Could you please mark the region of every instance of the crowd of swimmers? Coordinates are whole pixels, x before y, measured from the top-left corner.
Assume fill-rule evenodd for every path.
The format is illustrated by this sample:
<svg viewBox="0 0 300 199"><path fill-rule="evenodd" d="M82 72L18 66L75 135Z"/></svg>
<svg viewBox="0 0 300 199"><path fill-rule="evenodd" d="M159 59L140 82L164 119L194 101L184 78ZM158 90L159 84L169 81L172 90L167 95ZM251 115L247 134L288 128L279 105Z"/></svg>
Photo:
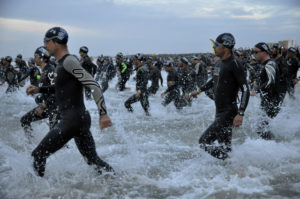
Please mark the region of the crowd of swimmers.
<svg viewBox="0 0 300 199"><path fill-rule="evenodd" d="M13 58L9 56L1 58L0 69L0 85L7 85L6 93L14 92L25 85L26 81L30 81L30 85L26 90L27 94L35 95L36 106L19 119L29 140L32 136L31 122L44 119L49 119L49 132L32 154L34 158L34 168L38 175L43 176L47 157L61 148L73 137L78 148L89 164L95 164L100 174L103 170L113 171L112 167L99 158L95 150L95 144L89 131L90 125L90 117L84 105L83 96L88 100L95 100L100 114L100 128L106 128L112 124L108 116L104 100L104 95L108 88L116 89L120 92L127 91L132 92L126 85L131 77L136 83L136 88L134 94L124 101L124 108L130 112L134 111L132 104L139 101L147 116L151 116L149 96L154 95L162 95L162 106L168 106L172 101L177 110L192 106L193 102L201 92L215 102L216 110L215 120L200 137L199 141L200 147L216 158L223 160L227 158L231 148L232 127L237 127L242 125L243 120L250 96L259 94L261 99L260 107L266 115L261 120L256 131L260 137L267 140L274 139L274 135L269 129L269 121L277 115L286 96L295 100L295 86L299 81L297 74L299 68L300 48L290 47L286 49L276 43L270 46L264 42L260 42L254 45L252 49L235 49L235 37L229 33L220 34L215 40L211 40L213 45L214 53L207 53L188 55L148 55L140 53L125 56L121 51L113 57L100 55L94 59L88 55L89 51L87 45L79 48L79 57L69 53L67 48L68 34L62 27L55 27L46 32L43 46L38 47L34 53L34 57L24 61L21 54L17 55L13 65ZM161 94L156 93L165 80L167 87ZM119 79L117 85L113 85L111 80L115 78ZM161 73L163 69L167 74L167 78L163 79ZM71 125L67 121L77 121L77 126Z"/></svg>

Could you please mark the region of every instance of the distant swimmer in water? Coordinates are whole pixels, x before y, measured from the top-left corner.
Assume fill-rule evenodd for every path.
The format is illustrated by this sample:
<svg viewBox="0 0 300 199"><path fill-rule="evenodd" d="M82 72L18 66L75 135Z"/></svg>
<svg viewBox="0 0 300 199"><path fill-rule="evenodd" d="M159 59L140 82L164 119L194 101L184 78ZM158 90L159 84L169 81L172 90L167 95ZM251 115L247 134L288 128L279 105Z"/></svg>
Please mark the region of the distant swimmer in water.
<svg viewBox="0 0 300 199"><path fill-rule="evenodd" d="M88 48L86 46L82 46L79 50L80 57L81 57L79 61L82 67L90 74L91 74L93 78L96 72L97 68L97 67L91 60L91 59L88 55ZM92 100L92 96L91 91L89 88L85 88L85 95L87 100Z"/></svg>
<svg viewBox="0 0 300 199"><path fill-rule="evenodd" d="M174 104L177 109L182 109L181 103L181 99L179 87L179 79L177 71L175 70L172 62L168 61L165 63L164 64L164 70L168 73L167 78L167 88L161 95L161 97L164 97L164 99L162 103L163 106L167 106L169 104L173 101L174 101Z"/></svg>
<svg viewBox="0 0 300 199"><path fill-rule="evenodd" d="M42 93L50 93L54 92L56 97L56 101L61 118L58 124L54 127L49 132L35 149L32 153L34 160L33 165L35 170L39 176L44 176L47 158L60 149L69 141L70 141L73 137L79 151L89 165L94 165L96 169L100 174L104 171L113 172L113 168L101 159L97 154L93 137L90 131L91 119L89 112L85 109L83 94L83 87L88 87L92 90L93 98L97 105L100 117L99 122L101 130L112 125L110 118L108 117L106 107L102 93L99 85L87 71L83 69L78 60L72 55L70 55L67 47L68 35L66 31L60 27L54 27L46 32L44 40L44 47L49 51L50 55L55 56L58 61L56 72L55 84L53 86L43 87L39 87L31 86L27 88L27 94Z"/></svg>
<svg viewBox="0 0 300 199"><path fill-rule="evenodd" d="M232 50L235 44L235 40L232 34L228 33L223 33L217 37L213 47L217 56L221 58L216 64L213 78L210 80L198 90L191 93L191 98L201 93L202 92L214 87L215 98L216 114L214 121L202 135L199 140L200 147L216 158L224 160L228 157L228 153L232 150L231 146L232 134L232 126L237 127L242 125L244 113L248 104L250 94L243 67L235 58L232 53ZM242 93L240 107L237 107L237 99L239 89ZM214 144L217 140L219 144Z"/></svg>
<svg viewBox="0 0 300 199"><path fill-rule="evenodd" d="M6 92L7 93L11 93L17 91L19 88L19 84L18 79L19 73L14 68L11 64L12 60L12 57L10 56L6 56L3 61L4 70L5 70L4 74L4 78L2 82L0 82L0 86L2 86L6 81L8 85Z"/></svg>
<svg viewBox="0 0 300 199"><path fill-rule="evenodd" d="M141 104L147 116L148 115L149 116L150 115L149 110L149 103L148 98L149 94L147 88L148 81L149 77L149 71L146 65L142 63L144 59L143 55L142 55L138 53L138 54L134 56L133 61L136 66L137 66L136 79L136 94L133 95L127 99L124 105L128 111L133 112L133 109L131 105L132 104L138 101L140 101Z"/></svg>
<svg viewBox="0 0 300 199"><path fill-rule="evenodd" d="M38 68L35 64L35 62L33 58L30 58L28 61L28 65L29 67L26 74L20 79L19 78L19 82L21 82L27 78L28 77L30 77L30 84L33 85L38 86L40 79L40 72Z"/></svg>
<svg viewBox="0 0 300 199"><path fill-rule="evenodd" d="M126 88L125 86L127 81L129 80L131 71L131 64L126 62L124 59L124 55L121 52L116 55L116 63L117 75L119 79L118 83L118 87L120 91L124 91Z"/></svg>

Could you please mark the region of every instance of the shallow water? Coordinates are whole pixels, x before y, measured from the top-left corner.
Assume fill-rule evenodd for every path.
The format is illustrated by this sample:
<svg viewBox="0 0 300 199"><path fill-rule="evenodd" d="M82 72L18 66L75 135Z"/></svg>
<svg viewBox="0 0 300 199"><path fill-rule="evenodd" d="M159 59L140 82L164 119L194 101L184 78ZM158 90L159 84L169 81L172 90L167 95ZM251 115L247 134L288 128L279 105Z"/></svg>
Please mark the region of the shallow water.
<svg viewBox="0 0 300 199"><path fill-rule="evenodd" d="M207 154L199 148L198 140L202 133L214 119L214 103L203 94L193 101L193 106L185 108L181 111L177 111L173 103L166 107L162 107L160 94L166 87L161 88L156 95L149 98L151 118L145 115L139 103L134 104L134 113L128 113L124 107L125 100L132 95L135 88L135 83L131 78L128 85L132 90L120 93L115 90L116 78L110 83L110 87L105 94L105 98L109 113L114 125L110 128L100 131L98 125L98 117L96 106L93 101L87 101L86 106L92 117L92 125L91 130L95 140L99 156L113 166L117 173L117 176L105 175L99 176L91 167L87 165L76 148L73 140L68 143L68 148L63 148L49 158L44 178L37 177L32 168L32 162L31 153L48 131L47 120L33 123L34 137L32 144L28 142L19 121L23 114L35 107L34 98L25 95L25 86L17 92L9 95L5 94L6 85L0 87L0 139L0 198L97 198L160 198L176 199L182 198L300 198L300 84L296 88L296 101L286 97L281 112L271 123L271 128L276 137L276 141L267 141L259 139L255 132L255 127L259 121L259 97L251 97L244 119L243 126L233 130L233 150L230 154L230 158L224 161L218 160Z"/></svg>

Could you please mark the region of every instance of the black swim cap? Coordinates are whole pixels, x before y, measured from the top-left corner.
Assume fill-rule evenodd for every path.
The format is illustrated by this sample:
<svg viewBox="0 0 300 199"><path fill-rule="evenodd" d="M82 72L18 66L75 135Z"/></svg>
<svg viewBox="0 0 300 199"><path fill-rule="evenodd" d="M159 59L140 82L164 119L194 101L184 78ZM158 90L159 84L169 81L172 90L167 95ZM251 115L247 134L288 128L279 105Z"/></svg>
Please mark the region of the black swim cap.
<svg viewBox="0 0 300 199"><path fill-rule="evenodd" d="M81 48L80 46L80 51L84 53L88 53L88 48L86 46L82 46Z"/></svg>
<svg viewBox="0 0 300 199"><path fill-rule="evenodd" d="M187 65L189 65L189 62L187 58L185 57L183 57L179 60L182 62L186 64Z"/></svg>
<svg viewBox="0 0 300 199"><path fill-rule="evenodd" d="M234 53L238 56L242 56L242 52L239 50L235 50Z"/></svg>
<svg viewBox="0 0 300 199"><path fill-rule="evenodd" d="M28 63L35 64L35 62L33 58L31 56L28 61Z"/></svg>
<svg viewBox="0 0 300 199"><path fill-rule="evenodd" d="M220 34L217 38L216 41L217 42L221 44L227 48L233 49L232 48L234 47L235 43L235 39L231 33L224 33Z"/></svg>
<svg viewBox="0 0 300 199"><path fill-rule="evenodd" d="M296 53L297 52L296 48L292 47L291 46L288 50L289 52Z"/></svg>
<svg viewBox="0 0 300 199"><path fill-rule="evenodd" d="M7 56L3 59L6 61L10 63L12 62L12 57L11 56Z"/></svg>
<svg viewBox="0 0 300 199"><path fill-rule="evenodd" d="M48 43L51 39L52 40L60 44L66 44L68 41L68 34L65 29L64 29L60 27L54 27L50 29L46 32L44 39L44 43Z"/></svg>
<svg viewBox="0 0 300 199"><path fill-rule="evenodd" d="M173 63L169 60L167 61L163 64L165 67L173 67Z"/></svg>
<svg viewBox="0 0 300 199"><path fill-rule="evenodd" d="M18 54L17 57L18 58L22 59L22 54Z"/></svg>
<svg viewBox="0 0 300 199"><path fill-rule="evenodd" d="M143 61L144 59L144 58L143 54L139 53L138 52L135 56L134 54L134 58L138 59L139 61Z"/></svg>
<svg viewBox="0 0 300 199"><path fill-rule="evenodd" d="M116 57L118 57L123 58L123 54L124 53L120 52L118 53L117 53Z"/></svg>
<svg viewBox="0 0 300 199"><path fill-rule="evenodd" d="M276 49L280 49L281 47L279 43L275 43L274 45L273 43L273 48Z"/></svg>
<svg viewBox="0 0 300 199"><path fill-rule="evenodd" d="M193 55L192 58L192 60L200 60L197 56Z"/></svg>
<svg viewBox="0 0 300 199"><path fill-rule="evenodd" d="M39 57L43 59L44 61L48 61L50 59L50 55L48 51L42 46L40 47L38 47L35 52L34 55Z"/></svg>
<svg viewBox="0 0 300 199"><path fill-rule="evenodd" d="M268 45L264 42L260 42L258 43L254 46L262 51L266 51L264 52L270 53L270 49Z"/></svg>
<svg viewBox="0 0 300 199"><path fill-rule="evenodd" d="M158 67L159 65L160 64L156 61L155 61L151 64L154 66Z"/></svg>
<svg viewBox="0 0 300 199"><path fill-rule="evenodd" d="M97 59L97 61L101 62L100 63L104 62L104 57L103 56L99 56Z"/></svg>

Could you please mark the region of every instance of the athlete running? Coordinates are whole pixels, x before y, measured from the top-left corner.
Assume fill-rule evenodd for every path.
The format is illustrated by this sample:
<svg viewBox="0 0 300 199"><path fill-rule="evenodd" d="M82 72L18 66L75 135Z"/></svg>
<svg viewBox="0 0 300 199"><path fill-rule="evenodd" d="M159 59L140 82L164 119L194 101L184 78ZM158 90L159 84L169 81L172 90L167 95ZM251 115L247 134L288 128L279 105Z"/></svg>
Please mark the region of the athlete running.
<svg viewBox="0 0 300 199"><path fill-rule="evenodd" d="M47 118L49 118L49 128L52 129L57 122L58 116L57 108L55 100L55 95L46 93L37 96L36 99L38 106L34 108L23 116L20 121L23 128L24 128L25 134L29 140L32 136L32 132L31 123L37 121ZM34 54L35 58L35 62L42 68L42 72L39 85L30 84L36 86L49 86L54 84L55 70L54 66L49 63L50 56L48 51L42 46L37 48Z"/></svg>
<svg viewBox="0 0 300 199"><path fill-rule="evenodd" d="M63 147L70 139L74 138L76 144L80 152L89 165L95 165L98 172L102 173L103 170L108 171L113 171L112 167L98 157L95 147L95 143L90 131L91 119L89 112L85 108L83 96L83 87L87 87L92 90L93 98L97 105L100 117L99 122L101 130L112 125L110 118L108 117L103 95L99 86L93 78L87 71L83 69L78 60L72 55L70 55L67 47L68 35L66 31L60 27L54 27L46 32L44 40L44 47L48 50L51 55L55 56L58 61L58 64L56 70L57 75L55 81L55 85L47 87L39 87L31 86L27 88L27 93L31 94L39 92L46 93L55 92L57 106L61 115L61 121L51 130L34 150L32 154L34 161L33 165L35 170L39 176L44 176L47 158L54 153Z"/></svg>
<svg viewBox="0 0 300 199"><path fill-rule="evenodd" d="M228 33L223 33L217 37L213 47L217 56L221 58L214 70L214 77L210 80L198 90L191 93L191 96L195 96L201 92L207 90L212 87L214 87L216 111L216 115L214 121L203 134L200 138L199 143L200 143L200 147L216 158L225 160L228 156L228 154L231 150L232 130L232 126L237 127L242 125L244 113L246 109L249 99L249 91L243 66L234 58L232 51L235 44L235 40L232 34ZM237 106L237 99L239 89L242 92L241 101L239 108ZM219 144L215 144L216 139Z"/></svg>

